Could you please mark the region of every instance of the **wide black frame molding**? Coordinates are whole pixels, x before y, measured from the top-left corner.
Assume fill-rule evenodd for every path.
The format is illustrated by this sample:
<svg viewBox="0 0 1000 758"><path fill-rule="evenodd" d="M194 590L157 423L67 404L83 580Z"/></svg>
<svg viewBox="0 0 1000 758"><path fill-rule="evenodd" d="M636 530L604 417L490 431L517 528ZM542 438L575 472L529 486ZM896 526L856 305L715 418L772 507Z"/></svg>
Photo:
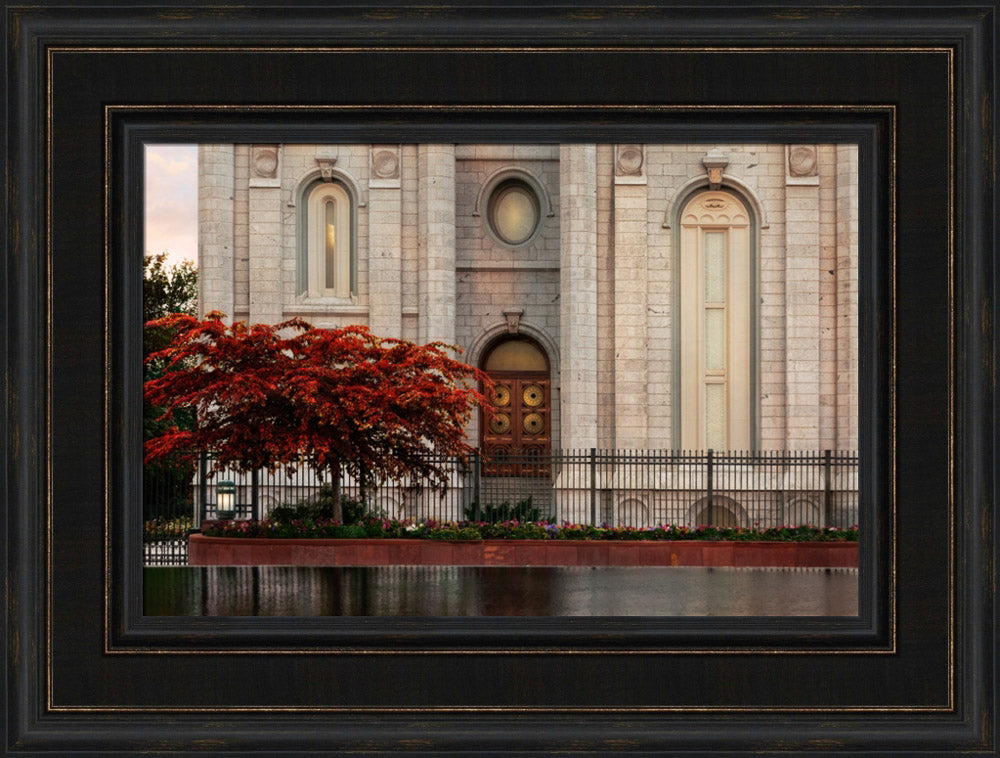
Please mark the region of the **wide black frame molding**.
<svg viewBox="0 0 1000 758"><path fill-rule="evenodd" d="M369 652L484 652L665 651L691 653L702 651L895 651L895 592L891 439L892 327L891 281L895 243L892 237L895 110L894 106L757 108L658 107L596 108L450 106L378 108L296 106L292 107L185 108L105 106L109 223L106 261L108 369L106 423L112 441L107 456L113 473L105 502L107 539L108 652L252 651ZM860 386L872 388L860 398L861 457L873 463L860 472L860 529L859 616L855 618L641 618L578 618L570 625L560 618L462 618L269 618L234 620L143 617L141 513L127 505L141 499L141 368L134 357L141 342L141 260L125 251L142 250L143 154L145 145L181 141L209 143L400 143L415 133L423 141L451 143L572 141L718 144L723 143L848 143L858 146L860 174L867 179L859 189L859 271L860 319Z"/></svg>
<svg viewBox="0 0 1000 758"><path fill-rule="evenodd" d="M5 751L11 755L136 753L344 754L351 751L586 753L790 752L868 755L873 751L992 754L996 746L995 468L994 349L996 3L972 6L774 7L750 4L737 11L659 6L601 9L576 4L528 9L439 7L289 8L165 5L160 9L78 3L71 7L5 5L7 114L5 404ZM475 649L476 620L453 624L441 640L409 639L385 620L354 628L362 644L316 645L308 629L293 640L242 619L204 619L200 628L150 627L135 611L127 516L110 507L135 490L134 432L108 409L129 415L128 368L136 334L126 316L138 312L136 266L119 246L136 238L134 151L142 139L237 134L254 138L325 126L300 123L280 106L324 106L348 105L335 122L411 141L475 132L477 110L523 138L580 128L583 136L653 135L674 111L696 105L723 118L685 115L687 126L787 130L788 135L854 134L871 147L872 262L866 276L874 304L861 344L890 349L868 369L871 446L872 491L892 501L875 504L869 569L871 613L858 624L700 621L673 637L613 620L589 638L576 634L575 620L550 620L554 628L517 650L502 635Z"/></svg>

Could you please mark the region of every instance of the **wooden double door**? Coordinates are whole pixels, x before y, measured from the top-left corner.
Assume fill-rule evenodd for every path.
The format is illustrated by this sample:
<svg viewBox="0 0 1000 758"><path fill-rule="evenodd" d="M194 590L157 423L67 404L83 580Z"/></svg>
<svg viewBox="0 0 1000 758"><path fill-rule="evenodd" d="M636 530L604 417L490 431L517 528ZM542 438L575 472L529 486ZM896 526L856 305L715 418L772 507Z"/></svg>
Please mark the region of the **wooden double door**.
<svg viewBox="0 0 1000 758"><path fill-rule="evenodd" d="M487 372L494 385L488 396L494 411L491 418L483 418L481 425L481 449L485 457L484 474L491 476L542 476L548 472L548 459L551 449L551 389L548 374L537 372Z"/></svg>

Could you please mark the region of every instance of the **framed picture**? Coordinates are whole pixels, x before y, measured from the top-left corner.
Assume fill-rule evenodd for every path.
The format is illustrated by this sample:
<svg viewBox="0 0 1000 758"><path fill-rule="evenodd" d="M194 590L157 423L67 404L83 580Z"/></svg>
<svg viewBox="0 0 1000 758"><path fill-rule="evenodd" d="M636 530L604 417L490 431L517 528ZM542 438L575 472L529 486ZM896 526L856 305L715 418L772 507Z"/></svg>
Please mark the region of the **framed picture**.
<svg viewBox="0 0 1000 758"><path fill-rule="evenodd" d="M180 308L262 326L302 318L301 335L349 334L360 323L382 338L458 345L460 361L493 382L488 404L458 429L475 445L466 458L434 452L426 460L442 468L439 489L366 452L375 418L395 387L418 394L378 369L379 390L362 429L345 418L331 436L323 425L313 451L358 435L353 457L366 456L369 468L328 471L302 464L297 435L248 471L235 461L216 471L217 454L143 466L143 613L148 616L648 616L739 616L859 616L858 526L867 536L863 582L888 544L877 537L871 507L876 471L857 471L858 442L876 423L858 426L859 370L889 371L876 340L859 345L859 321L877 317L879 299L859 270L888 270L888 207L875 209L856 177L878 175L878 118L864 127L795 125L808 143L744 142L350 144L339 141L335 125L278 144L175 144L146 130L127 130L143 150L143 207L124 206L121 250L143 249L144 322ZM285 393L276 398L274 415L251 424L247 415L266 405L257 398L236 412L220 397L222 435L253 455L287 430L296 435L318 404L312 399L294 421ZM146 362L147 387L201 376L227 397L273 364L243 359L236 372L197 364L163 377L159 362ZM172 430L143 405L144 447L167 443L190 450L188 432ZM157 326L144 330L144 356L166 345ZM753 139L788 139L790 124L775 125L770 135L758 124ZM132 217L142 217L144 240L128 240ZM288 451L292 467L266 468ZM298 365L289 382L315 375ZM584 119L577 117L573 137L584 139ZM577 202L590 204L580 219L571 216ZM113 109L114 124L130 119Z"/></svg>
<svg viewBox="0 0 1000 758"><path fill-rule="evenodd" d="M7 7L8 92L7 412L6 750L13 755L51 751L287 754L372 752L753 754L764 750L845 755L996 752L994 564L994 149L996 6L702 9L673 7L464 7L277 8L257 3L240 6ZM603 154L609 173L636 188L655 145L701 145L710 183L712 156L730 145L782 145L773 169L787 198L815 189L816 209L838 200L836 185L813 182L810 156L845 145L857 150L856 176L838 176L845 206L857 207L857 341L856 380L859 553L857 616L479 616L151 615L143 605L141 332L144 163L150 144L238 145L247 155L248 185L277 190L277 218L299 211L275 177L284 145L357 145L378 190L393 190L392 157L405 164L405 145L555 145L569 163ZM562 248L587 242L559 236L556 272L562 297L589 293L588 272ZM488 210L486 235L512 251L543 233ZM351 300L351 257L345 252L341 283L302 276L302 291ZM545 184L498 173L489 193L516 190L545 210ZM585 368L562 351L560 386L583 381ZM237 201L221 192L204 213ZM337 155L310 155L335 173ZM611 265L607 273L625 282L631 268ZM200 242L225 248L224 236Z"/></svg>

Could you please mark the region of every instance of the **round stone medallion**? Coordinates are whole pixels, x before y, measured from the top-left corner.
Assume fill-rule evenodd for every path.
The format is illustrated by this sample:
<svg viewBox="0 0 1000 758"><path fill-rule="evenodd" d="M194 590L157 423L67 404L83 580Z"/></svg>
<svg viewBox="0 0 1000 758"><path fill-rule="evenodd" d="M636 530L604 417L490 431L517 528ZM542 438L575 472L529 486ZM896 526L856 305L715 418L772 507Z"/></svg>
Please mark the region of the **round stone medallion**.
<svg viewBox="0 0 1000 758"><path fill-rule="evenodd" d="M618 163L618 173L625 176L640 175L643 161L643 155L642 150L639 146L633 145L619 147L617 165Z"/></svg>
<svg viewBox="0 0 1000 758"><path fill-rule="evenodd" d="M373 159L373 171L376 177L381 178L395 178L398 174L399 160L395 151L387 150L381 150L376 153Z"/></svg>
<svg viewBox="0 0 1000 758"><path fill-rule="evenodd" d="M277 151L272 149L258 149L255 154L253 163L255 176L267 178L274 178L276 171L278 162Z"/></svg>
<svg viewBox="0 0 1000 758"><path fill-rule="evenodd" d="M793 146L789 152L789 171L792 176L799 177L815 176L817 172L817 156L815 148L811 146L800 146Z"/></svg>

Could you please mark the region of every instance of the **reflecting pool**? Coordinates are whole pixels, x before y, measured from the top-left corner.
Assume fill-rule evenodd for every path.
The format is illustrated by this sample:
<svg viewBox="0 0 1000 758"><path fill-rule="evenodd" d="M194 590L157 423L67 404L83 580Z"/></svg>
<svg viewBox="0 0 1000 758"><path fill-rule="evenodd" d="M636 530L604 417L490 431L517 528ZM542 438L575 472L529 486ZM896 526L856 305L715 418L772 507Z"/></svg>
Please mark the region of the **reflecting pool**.
<svg viewBox="0 0 1000 758"><path fill-rule="evenodd" d="M279 566L215 567L148 567L144 569L144 613L151 616L855 616L858 612L858 569L834 568L581 567L471 567L465 566L283 567Z"/></svg>

